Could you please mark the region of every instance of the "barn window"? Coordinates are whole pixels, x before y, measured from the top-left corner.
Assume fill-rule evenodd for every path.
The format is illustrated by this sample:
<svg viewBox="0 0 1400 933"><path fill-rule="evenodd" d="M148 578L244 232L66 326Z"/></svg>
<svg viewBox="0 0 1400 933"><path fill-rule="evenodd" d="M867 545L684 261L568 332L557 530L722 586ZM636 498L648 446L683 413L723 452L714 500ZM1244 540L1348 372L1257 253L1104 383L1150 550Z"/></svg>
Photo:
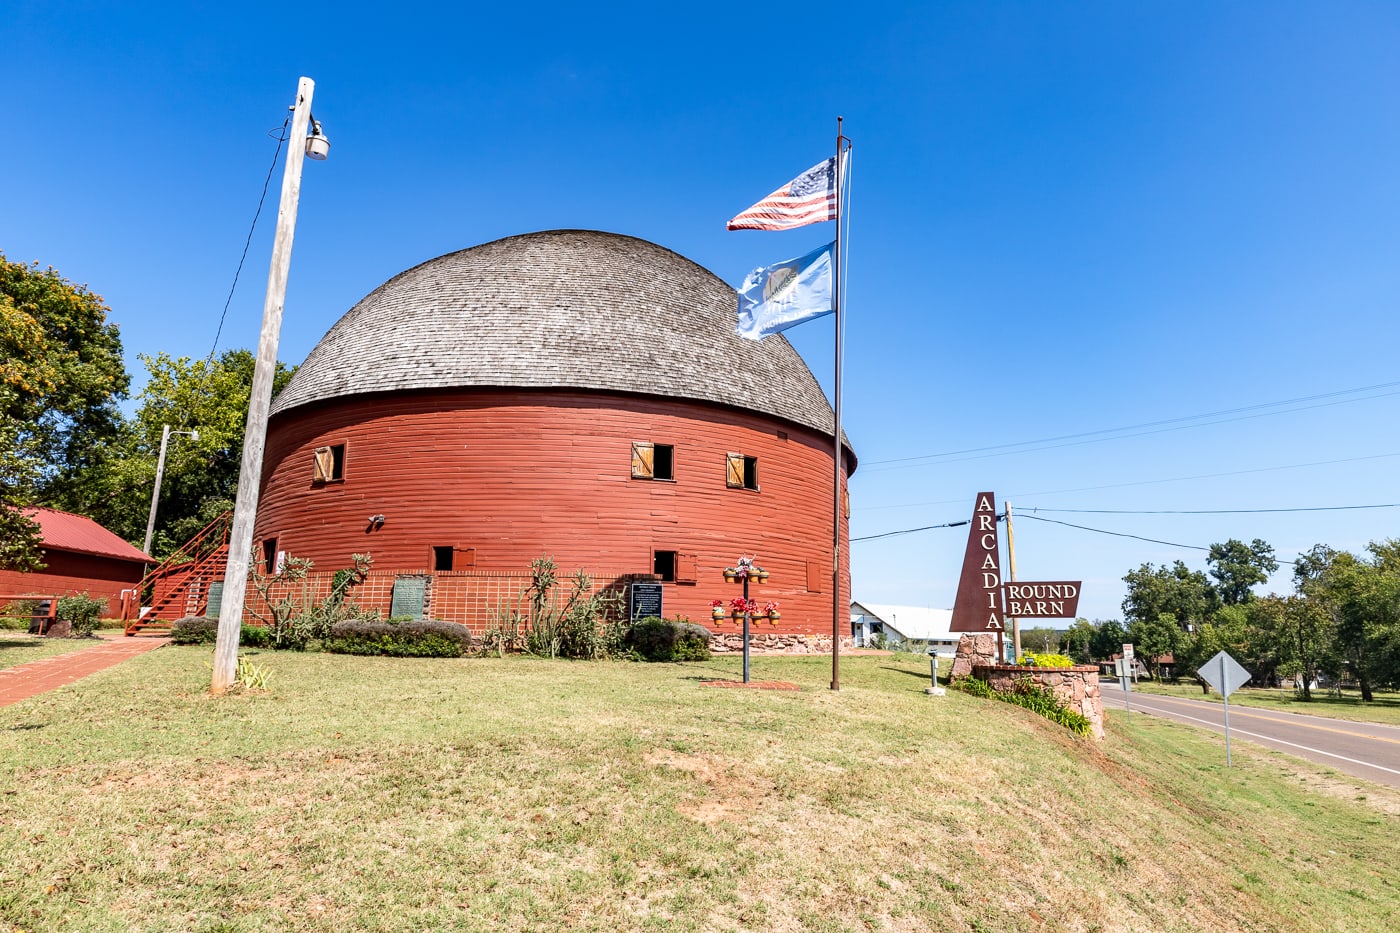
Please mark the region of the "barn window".
<svg viewBox="0 0 1400 933"><path fill-rule="evenodd" d="M632 478L662 480L669 481L674 480L674 449L672 445L656 444L649 442L633 442L631 474Z"/></svg>
<svg viewBox="0 0 1400 933"><path fill-rule="evenodd" d="M266 576L281 572L282 555L277 550L278 539L274 537L262 540L262 571Z"/></svg>
<svg viewBox="0 0 1400 933"><path fill-rule="evenodd" d="M340 444L316 448L315 452L313 476L313 482L320 483L344 480L345 444Z"/></svg>
<svg viewBox="0 0 1400 933"><path fill-rule="evenodd" d="M727 456L726 482L728 487L749 489L757 491L759 488L757 478L757 457L747 456L730 452Z"/></svg>
<svg viewBox="0 0 1400 933"><path fill-rule="evenodd" d="M435 572L448 572L453 570L453 564L454 548L451 546L433 546L433 568Z"/></svg>
<svg viewBox="0 0 1400 933"><path fill-rule="evenodd" d="M653 573L661 578L662 582L676 582L677 552L673 551L663 551L659 550L654 552L653 565Z"/></svg>

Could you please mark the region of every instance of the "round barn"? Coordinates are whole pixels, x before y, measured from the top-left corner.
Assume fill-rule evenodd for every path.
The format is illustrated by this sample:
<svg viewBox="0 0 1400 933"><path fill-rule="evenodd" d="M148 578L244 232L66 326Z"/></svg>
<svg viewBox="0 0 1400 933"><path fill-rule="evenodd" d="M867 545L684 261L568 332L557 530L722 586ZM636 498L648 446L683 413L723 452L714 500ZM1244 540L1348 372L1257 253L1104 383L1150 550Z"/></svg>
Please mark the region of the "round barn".
<svg viewBox="0 0 1400 933"><path fill-rule="evenodd" d="M722 573L742 555L753 555L771 577L749 594L760 604L778 602L781 615L771 632L830 637L832 612L833 412L805 362L780 334L755 343L735 336L735 290L712 273L670 250L637 238L593 231L559 230L510 237L436 258L399 274L362 299L328 331L273 403L255 534L269 567L284 553L314 560L318 572L348 567L352 553L371 553L375 572L418 577L432 590L422 611L480 627L480 611L447 599L451 581L527 571L533 559L550 555L564 576L580 567L605 583L644 573L661 577L666 616L684 615L713 629L711 602L741 593ZM855 467L854 453L843 444L840 602L849 604L845 480Z"/></svg>

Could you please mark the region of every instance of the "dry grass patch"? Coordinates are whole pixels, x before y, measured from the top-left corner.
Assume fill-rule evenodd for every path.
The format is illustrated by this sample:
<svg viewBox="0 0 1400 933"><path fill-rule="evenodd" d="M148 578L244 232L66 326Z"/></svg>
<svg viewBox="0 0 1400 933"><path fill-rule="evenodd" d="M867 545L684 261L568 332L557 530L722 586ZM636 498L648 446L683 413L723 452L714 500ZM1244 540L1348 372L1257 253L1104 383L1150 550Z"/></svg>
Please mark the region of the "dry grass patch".
<svg viewBox="0 0 1400 933"><path fill-rule="evenodd" d="M33 661L55 657L98 645L100 642L90 639L49 638L21 633L0 630L0 670L9 668Z"/></svg>
<svg viewBox="0 0 1400 933"><path fill-rule="evenodd" d="M1400 927L1396 898L1400 878L1385 835L1394 819L1371 801L1317 793L1297 777L1328 774L1303 763L1285 776L1273 754L1240 748L1226 773L1216 739L1168 724L1112 721L1103 745L1079 739L1020 709L963 696L925 697L927 662L881 656L844 659L840 694L827 690L828 659L757 658L756 674L800 683L802 693L702 690L699 680L736 676L737 661L658 665L501 660L434 661L261 653L256 661L274 672L271 693L208 698L208 650L164 647L35 703L0 709L0 759L6 767L0 822L0 920L25 929L142 930L996 930L1374 930Z"/></svg>

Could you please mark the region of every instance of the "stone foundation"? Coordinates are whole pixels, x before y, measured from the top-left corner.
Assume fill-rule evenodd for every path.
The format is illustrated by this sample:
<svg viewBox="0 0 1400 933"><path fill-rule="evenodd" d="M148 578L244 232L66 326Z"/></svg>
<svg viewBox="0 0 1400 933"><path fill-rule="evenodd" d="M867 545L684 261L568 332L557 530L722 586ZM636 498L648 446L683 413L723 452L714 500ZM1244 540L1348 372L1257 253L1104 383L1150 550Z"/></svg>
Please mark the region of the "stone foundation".
<svg viewBox="0 0 1400 933"><path fill-rule="evenodd" d="M1015 679L1029 677L1034 684L1048 688L1070 709L1083 714L1090 722L1095 739L1103 739L1103 721L1098 668L1093 666L1080 666L1065 668L1043 668L998 664L979 664L972 668L970 675L987 682L996 691L1011 692Z"/></svg>
<svg viewBox="0 0 1400 933"><path fill-rule="evenodd" d="M832 636L750 631L750 653L803 655L810 654L831 654ZM726 632L711 632L710 649L714 654L741 654L743 650L742 632ZM841 648L843 652L854 649L852 638L842 637Z"/></svg>

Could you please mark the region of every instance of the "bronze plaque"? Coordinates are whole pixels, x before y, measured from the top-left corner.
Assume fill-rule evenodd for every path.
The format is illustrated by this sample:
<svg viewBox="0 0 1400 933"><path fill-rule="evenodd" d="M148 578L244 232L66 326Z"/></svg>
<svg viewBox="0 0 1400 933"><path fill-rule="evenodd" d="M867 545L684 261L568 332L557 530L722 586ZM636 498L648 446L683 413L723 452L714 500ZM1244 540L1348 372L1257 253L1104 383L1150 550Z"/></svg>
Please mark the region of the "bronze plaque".
<svg viewBox="0 0 1400 933"><path fill-rule="evenodd" d="M1049 618L1076 618L1082 581L1053 581L1049 582L1008 582L1002 587L1006 617L1024 619Z"/></svg>
<svg viewBox="0 0 1400 933"><path fill-rule="evenodd" d="M1000 556L994 492L980 492L976 497L962 571L955 600L950 628L951 632L998 632L1004 630L1001 596Z"/></svg>

